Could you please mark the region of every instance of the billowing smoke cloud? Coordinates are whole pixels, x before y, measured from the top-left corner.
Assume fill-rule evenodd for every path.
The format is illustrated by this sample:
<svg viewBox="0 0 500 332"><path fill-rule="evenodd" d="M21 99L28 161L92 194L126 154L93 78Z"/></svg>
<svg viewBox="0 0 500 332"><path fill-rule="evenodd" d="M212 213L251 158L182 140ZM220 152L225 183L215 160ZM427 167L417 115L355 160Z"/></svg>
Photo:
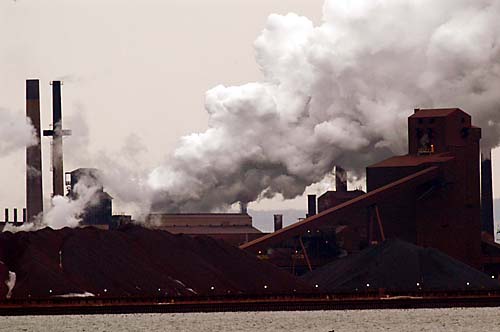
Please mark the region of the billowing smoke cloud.
<svg viewBox="0 0 500 332"><path fill-rule="evenodd" d="M99 203L100 198L98 194L100 187L91 182L87 182L84 177L74 186L74 196L70 197L56 196L52 198L52 205L50 209L43 214L42 225L47 226L53 229L58 229L66 227L75 227L79 225L86 208L89 208Z"/></svg>
<svg viewBox="0 0 500 332"><path fill-rule="evenodd" d="M483 128L483 144L490 147L498 145L500 134L500 2L493 0L467 1L463 0L423 1L399 0L330 0L324 4L322 25L315 27L309 19L294 14L270 16L262 33L255 42L256 60L264 76L264 81L231 87L217 86L206 93L206 109L209 115L209 128L206 132L183 137L180 145L169 160L150 174L149 183L158 191L152 208L170 211L201 211L224 207L238 201L247 202L281 193L285 198L292 198L303 193L305 187L320 180L338 163L348 169L361 170L368 164L392 154L406 152L406 119L415 107L461 107L472 115L475 123Z"/></svg>
<svg viewBox="0 0 500 332"><path fill-rule="evenodd" d="M55 229L60 229L65 227L69 227L73 228L79 226L86 209L91 208L100 203L102 193L100 185L96 182L95 178L88 176L82 176L75 186L73 191L70 196L54 196L51 201L51 205L38 220L33 223L26 222L20 226L15 226L12 224L6 224L2 231L6 232L33 231L48 227Z"/></svg>
<svg viewBox="0 0 500 332"><path fill-rule="evenodd" d="M0 158L4 157L17 150L21 150L36 143L37 141L33 127L25 116L21 113L13 112L0 108Z"/></svg>

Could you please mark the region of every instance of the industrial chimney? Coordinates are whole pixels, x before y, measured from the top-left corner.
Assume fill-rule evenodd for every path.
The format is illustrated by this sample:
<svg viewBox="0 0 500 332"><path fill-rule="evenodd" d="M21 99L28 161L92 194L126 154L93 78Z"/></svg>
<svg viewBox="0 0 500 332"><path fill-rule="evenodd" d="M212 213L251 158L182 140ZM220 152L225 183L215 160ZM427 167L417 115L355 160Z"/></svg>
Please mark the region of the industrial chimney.
<svg viewBox="0 0 500 332"><path fill-rule="evenodd" d="M41 129L40 124L40 110L39 87L39 80L32 79L26 81L26 116L31 122L34 128L37 141L35 145L27 147L26 152L26 194L27 220L33 222L35 217L43 212L42 176L41 144L40 139L40 133Z"/></svg>
<svg viewBox="0 0 500 332"><path fill-rule="evenodd" d="M336 192L347 192L347 172L341 167L336 165L335 170L335 188Z"/></svg>
<svg viewBox="0 0 500 332"><path fill-rule="evenodd" d="M247 203L245 202L241 202L241 201L239 202L240 208L240 214L246 214L248 213L247 208Z"/></svg>
<svg viewBox="0 0 500 332"><path fill-rule="evenodd" d="M493 204L492 174L491 149L481 153L481 217L482 231L485 232L494 237L494 227Z"/></svg>
<svg viewBox="0 0 500 332"><path fill-rule="evenodd" d="M314 195L308 195L308 212L306 216L306 217L310 217L316 214L317 213L316 204L316 195L312 194Z"/></svg>
<svg viewBox="0 0 500 332"><path fill-rule="evenodd" d="M62 122L61 81L52 81L53 105L53 130L43 130L43 136L51 136L53 141L52 144L52 162L53 184L53 196L59 195L60 196L64 196L64 181L63 158L63 150L62 146L63 142L62 140L64 135L70 135L71 131L67 130L63 130Z"/></svg>
<svg viewBox="0 0 500 332"><path fill-rule="evenodd" d="M283 215L281 214L274 214L274 232L275 232L283 228Z"/></svg>

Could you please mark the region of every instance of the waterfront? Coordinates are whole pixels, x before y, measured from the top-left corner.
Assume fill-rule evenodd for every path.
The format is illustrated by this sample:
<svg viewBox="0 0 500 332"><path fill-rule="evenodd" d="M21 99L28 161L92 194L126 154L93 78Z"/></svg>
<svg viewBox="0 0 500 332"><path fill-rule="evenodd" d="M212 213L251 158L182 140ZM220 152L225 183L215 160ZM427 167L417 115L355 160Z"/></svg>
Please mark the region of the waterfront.
<svg viewBox="0 0 500 332"><path fill-rule="evenodd" d="M449 309L367 310L321 311L256 312L197 313L133 314L101 315L34 316L8 316L0 317L0 331L52 331L56 332L75 331L90 331L94 332L113 331L201 331L205 332L262 331L276 331L297 332L310 331L327 332L398 331L417 332L438 331L442 332L451 331L500 331L500 322L497 318L500 308L452 308Z"/></svg>

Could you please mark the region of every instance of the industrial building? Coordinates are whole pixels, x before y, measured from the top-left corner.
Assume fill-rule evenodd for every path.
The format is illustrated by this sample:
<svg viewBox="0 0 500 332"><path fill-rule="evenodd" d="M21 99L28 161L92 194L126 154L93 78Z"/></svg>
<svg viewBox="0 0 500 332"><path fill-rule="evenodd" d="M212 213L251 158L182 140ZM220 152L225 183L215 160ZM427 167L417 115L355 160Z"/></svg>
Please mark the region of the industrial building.
<svg viewBox="0 0 500 332"><path fill-rule="evenodd" d="M485 238L491 236L493 220L491 212L481 219L480 168L480 147L481 129L473 126L470 115L457 108L440 109L417 109L408 119L408 155L396 156L367 167L367 193L357 192L346 198L344 185L337 185L341 193L327 193L319 198L320 213L314 214L310 207L308 218L239 247L295 273L304 273L342 256L348 255L389 238L397 238L424 247L434 248L473 267L480 269L486 268L491 270L500 257L498 253L500 247L491 242L485 244ZM483 161L483 183L491 183L491 166L486 173ZM489 205L485 201L491 200L491 193L483 196L483 207ZM488 253L483 252L485 247L489 249ZM491 262L487 268L484 262Z"/></svg>
<svg viewBox="0 0 500 332"><path fill-rule="evenodd" d="M367 192L347 189L347 175L340 165L336 167L335 191L327 191L317 199L315 195L308 195L308 212L305 219L282 229L282 216L275 215L275 232L264 234L252 226L252 219L243 208L241 213L196 213L184 214L154 213L145 218L148 224L175 234L207 235L236 245L296 274L301 274L326 264L337 258L352 254L390 238L397 238L422 247L434 248L473 267L500 275L500 246L494 242L491 167L491 158L488 151L483 151L480 162L480 147L481 129L473 126L471 116L458 108L418 109L408 119L408 153L381 161L366 168ZM87 180L89 186L97 187L96 199L85 209L81 223L107 229L131 222L130 216L112 216L112 197L105 192L97 169L80 168L66 174L67 197L78 199L77 183ZM5 210L4 221L19 224L36 221L43 212L41 147L39 143L26 149L26 208ZM64 195L62 137L72 133L62 127L61 81L53 81L52 86L53 100L53 127L42 134L52 138L53 195ZM26 80L26 115L34 126L37 137L41 138L40 119L40 96L38 80Z"/></svg>
<svg viewBox="0 0 500 332"><path fill-rule="evenodd" d="M252 226L252 217L246 213L202 213L180 214L155 213L148 215L146 220L147 224L155 228L167 231L173 234L198 235L205 235L225 241L236 246L246 243L263 235L263 233Z"/></svg>

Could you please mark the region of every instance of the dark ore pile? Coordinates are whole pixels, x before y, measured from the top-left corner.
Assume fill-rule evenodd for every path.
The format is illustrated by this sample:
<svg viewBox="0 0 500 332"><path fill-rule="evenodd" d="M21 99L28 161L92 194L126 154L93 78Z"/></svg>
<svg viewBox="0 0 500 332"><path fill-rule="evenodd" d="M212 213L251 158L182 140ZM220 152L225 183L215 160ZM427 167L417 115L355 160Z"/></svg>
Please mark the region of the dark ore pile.
<svg viewBox="0 0 500 332"><path fill-rule="evenodd" d="M207 237L192 238L184 235L174 235L164 231L146 229L138 226L127 226L117 230L105 231L90 227L84 228L54 230L47 228L33 232L0 233L0 298L5 298L8 291L6 283L9 277L9 270L16 273L16 282L11 294L11 298L44 298L89 293L95 296L118 297L137 296L141 297L158 296L184 296L240 294L274 294L310 292L311 288L300 280L268 263L263 262L239 249L220 241Z"/></svg>
<svg viewBox="0 0 500 332"><path fill-rule="evenodd" d="M318 289L324 292L361 292L382 289L399 292L432 291L454 291L496 289L500 288L497 280L437 250L430 248L424 248L396 239L390 239L351 256L341 258L303 276L303 280L313 285L318 285Z"/></svg>

